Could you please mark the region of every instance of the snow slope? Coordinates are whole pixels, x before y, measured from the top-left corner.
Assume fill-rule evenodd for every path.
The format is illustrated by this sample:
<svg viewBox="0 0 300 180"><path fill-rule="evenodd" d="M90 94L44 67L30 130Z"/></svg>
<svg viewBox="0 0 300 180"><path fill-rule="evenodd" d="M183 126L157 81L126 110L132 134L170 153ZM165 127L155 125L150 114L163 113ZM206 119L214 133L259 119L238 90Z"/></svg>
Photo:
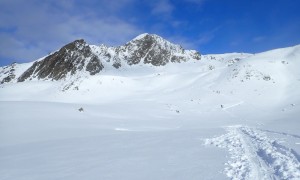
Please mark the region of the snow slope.
<svg viewBox="0 0 300 180"><path fill-rule="evenodd" d="M63 81L30 81L2 84L0 88L0 107L1 111L0 126L0 179L175 179L300 179L300 135L299 131L300 99L300 45L292 47L274 50L257 54L236 53L215 55L204 55L200 61L190 61L179 63L171 63L164 66L155 66L148 64L121 67L117 72L114 68L107 68L93 76L81 76L77 79L71 79L67 84L73 83L69 90L62 91L67 83ZM77 111L82 107L84 112Z"/></svg>

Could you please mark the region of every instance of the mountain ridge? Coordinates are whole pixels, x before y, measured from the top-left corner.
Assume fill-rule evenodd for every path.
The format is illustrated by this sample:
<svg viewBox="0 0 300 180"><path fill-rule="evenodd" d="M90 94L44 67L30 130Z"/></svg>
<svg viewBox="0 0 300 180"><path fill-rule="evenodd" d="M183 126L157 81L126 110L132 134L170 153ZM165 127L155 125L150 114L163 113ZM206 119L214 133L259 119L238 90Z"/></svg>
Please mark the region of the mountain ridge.
<svg viewBox="0 0 300 180"><path fill-rule="evenodd" d="M64 46L60 49L34 62L31 67L26 70L20 75L18 76L11 70L9 74L1 79L0 80L1 84L7 83L17 79L17 82L23 82L26 80L38 79L45 80L59 80L66 79L66 77L74 75L81 71L93 75L100 73L100 71L109 66L111 66L117 69L125 65L149 64L156 66L163 66L169 63L176 63L185 62L191 60L200 60L201 56L200 53L194 50L185 50L179 45L174 44L157 35L145 33L140 35L123 45L115 47L109 47L105 45L96 46L87 44L83 39L76 40Z"/></svg>

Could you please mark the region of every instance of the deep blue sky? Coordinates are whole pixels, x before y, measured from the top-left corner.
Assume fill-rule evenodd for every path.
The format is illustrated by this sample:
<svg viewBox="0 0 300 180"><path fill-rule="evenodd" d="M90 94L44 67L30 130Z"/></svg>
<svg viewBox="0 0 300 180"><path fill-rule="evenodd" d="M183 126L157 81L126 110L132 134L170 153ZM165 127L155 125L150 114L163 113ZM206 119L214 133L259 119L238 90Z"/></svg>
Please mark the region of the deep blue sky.
<svg viewBox="0 0 300 180"><path fill-rule="evenodd" d="M296 0L88 0L0 0L0 66L9 64L13 62L26 62L34 60L51 52L76 39L83 38L90 44L122 45L136 36L145 32L157 34L174 43L180 44L185 48L198 50L203 54L233 52L246 52L255 53L277 48L300 44L300 1Z"/></svg>

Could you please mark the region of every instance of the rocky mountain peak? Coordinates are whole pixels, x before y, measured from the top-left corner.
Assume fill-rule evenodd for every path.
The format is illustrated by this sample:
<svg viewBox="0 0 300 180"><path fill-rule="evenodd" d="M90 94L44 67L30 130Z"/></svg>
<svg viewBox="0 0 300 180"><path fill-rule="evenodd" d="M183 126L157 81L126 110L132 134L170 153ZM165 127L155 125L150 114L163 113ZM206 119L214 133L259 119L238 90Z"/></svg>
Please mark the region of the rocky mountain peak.
<svg viewBox="0 0 300 180"><path fill-rule="evenodd" d="M99 72L104 68L98 57L94 55L91 51L91 49L87 43L82 39L69 43L56 52L48 56L44 59L36 62L26 71L18 78L18 82L22 82L29 78L48 79L59 80L65 78L68 74L73 75L77 72L84 69L90 73L91 76Z"/></svg>
<svg viewBox="0 0 300 180"><path fill-rule="evenodd" d="M186 61L190 59L200 60L201 58L199 53L195 51L186 51L179 45L174 44L168 41L157 35L153 34L149 34L145 33L138 36L129 42L124 45L117 48L118 53L126 60L129 65L137 64L141 62L145 64L151 64L155 66L161 66L165 65L170 62L179 62Z"/></svg>
<svg viewBox="0 0 300 180"><path fill-rule="evenodd" d="M145 49L150 49L151 47L155 47L164 49L169 50L174 50L181 51L183 48L179 45L174 44L163 38L155 34L151 34L145 33L138 36L126 44L125 46L136 46L141 47Z"/></svg>

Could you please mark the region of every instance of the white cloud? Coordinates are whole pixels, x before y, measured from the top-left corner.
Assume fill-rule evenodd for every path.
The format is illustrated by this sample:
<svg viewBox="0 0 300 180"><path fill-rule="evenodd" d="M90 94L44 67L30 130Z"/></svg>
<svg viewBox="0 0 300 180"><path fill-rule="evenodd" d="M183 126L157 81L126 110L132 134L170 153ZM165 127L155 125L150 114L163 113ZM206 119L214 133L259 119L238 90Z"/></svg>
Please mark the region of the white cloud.
<svg viewBox="0 0 300 180"><path fill-rule="evenodd" d="M36 57L42 57L40 56L46 55L47 51L43 51L41 46L37 45L30 45L13 37L8 36L4 34L0 34L0 38L3 43L0 44L0 57L8 58L12 61L21 62L28 62L28 60L33 60L38 58ZM40 53L43 52L42 54ZM2 61L1 64L3 63Z"/></svg>
<svg viewBox="0 0 300 180"><path fill-rule="evenodd" d="M254 37L252 40L252 41L257 43L262 41L265 40L266 37L262 36L257 36L259 37Z"/></svg>
<svg viewBox="0 0 300 180"><path fill-rule="evenodd" d="M170 16L172 13L174 9L174 7L169 0L156 0L158 1L154 1L152 7L153 7L152 10L152 14L162 16L160 15L167 17L165 16Z"/></svg>
<svg viewBox="0 0 300 180"><path fill-rule="evenodd" d="M0 2L0 35L1 39L0 50L0 56L9 59L24 60L31 61L47 54L48 52L56 50L67 43L79 38L83 38L88 42L92 44L105 43L111 45L119 45L124 43L132 38L142 32L137 26L119 17L111 15L106 15L100 16L84 8L80 9L75 9L74 1L57 1L51 0L46 3L44 1L32 0L24 2L20 0L8 1L4 0ZM100 5L107 3L106 8L101 8L101 11L112 11L119 10L128 3L134 2L131 0L120 0L119 4L115 7L109 0L104 0Z"/></svg>
<svg viewBox="0 0 300 180"><path fill-rule="evenodd" d="M197 47L196 41L191 41L191 40L186 38L182 36L172 36L168 38L167 38L170 42L181 45L184 49L191 50L198 50Z"/></svg>
<svg viewBox="0 0 300 180"><path fill-rule="evenodd" d="M200 33L198 37L200 37L196 40L197 42L197 44L202 45L209 43L215 38L215 34L221 29L221 25L219 26L218 26L214 28L209 31L204 32Z"/></svg>
<svg viewBox="0 0 300 180"><path fill-rule="evenodd" d="M197 40L198 44L203 45L201 44L206 44L213 40L214 36L215 38L214 34L207 34L202 36Z"/></svg>
<svg viewBox="0 0 300 180"><path fill-rule="evenodd" d="M193 3L198 5L202 5L208 0L184 0L189 3Z"/></svg>

